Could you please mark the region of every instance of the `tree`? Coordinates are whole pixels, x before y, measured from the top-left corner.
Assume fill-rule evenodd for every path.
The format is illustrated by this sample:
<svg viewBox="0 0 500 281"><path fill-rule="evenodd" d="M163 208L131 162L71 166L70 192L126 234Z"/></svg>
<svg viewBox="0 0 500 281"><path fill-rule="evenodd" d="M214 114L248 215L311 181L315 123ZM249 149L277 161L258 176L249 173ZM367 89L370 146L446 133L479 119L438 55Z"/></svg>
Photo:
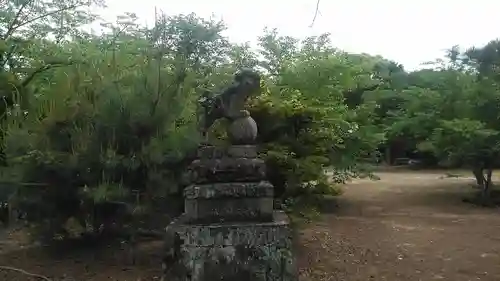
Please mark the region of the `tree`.
<svg viewBox="0 0 500 281"><path fill-rule="evenodd" d="M234 45L221 35L225 28L223 23L200 18L193 14L172 16L157 14L155 27L142 27L133 13L124 14L113 23L103 23L106 32L98 36L84 32L77 27L94 19L94 15L82 12L79 2L44 1L8 1L3 7L0 19L1 46L0 90L5 102L0 109L3 113L7 163L18 175L18 182L39 185L30 189L21 188L20 202L24 201L40 226L50 227L48 233L63 232L61 226L68 217L78 217L82 224L102 204L118 202L150 208L159 198L180 195L182 173L199 141L196 125L197 101L201 93L215 93L225 86L237 69L250 66L262 70L263 94L250 102L250 110L259 125L259 139L278 197L296 200L339 193L338 185L354 177L370 176L370 166L379 161L380 150L424 151L436 158L453 160L456 165L470 165L487 195L491 183L489 174L498 156L497 109L498 104L496 43L465 52L453 47L438 67L409 73L396 62L367 54L350 54L333 47L327 34L301 39L280 35L276 29L267 29L259 39L260 49L254 52L248 45ZM211 132L222 139L221 124ZM105 219L94 217L94 228ZM387 158L394 159L394 153L386 153Z"/></svg>
<svg viewBox="0 0 500 281"><path fill-rule="evenodd" d="M439 158L447 161L452 165L469 167L473 172L479 185L481 186L483 199L488 199L491 183L491 176L493 169L498 162L499 152L498 148L499 136L498 113L496 109L499 101L497 65L499 60L497 55L498 41L493 41L482 48L474 48L463 53L456 47L451 48L447 55L447 60L438 60L438 68L434 70L427 69L408 74L409 87L402 92L404 101L400 109L394 114L393 123L388 129L389 137L404 136L415 141L415 146L422 151L429 151Z"/></svg>
<svg viewBox="0 0 500 281"><path fill-rule="evenodd" d="M352 177L365 175L367 171L365 164L372 158L376 157L374 148L382 141L383 137L372 124L373 107L369 105L361 105L354 109L345 105L343 95L347 88L365 82L370 77L352 57L331 47L327 34L317 37L306 38L299 47L298 40L288 37L278 37L275 30L261 38L261 51L266 59L261 65L268 70L270 75L266 81L266 92L254 101L251 112L259 125L259 141L265 144L270 177L279 196L306 197L310 195L338 192L336 184L344 182ZM333 165L334 183L329 180Z"/></svg>
<svg viewBox="0 0 500 281"><path fill-rule="evenodd" d="M54 233L66 234L62 226L69 217L76 217L84 227L92 213L91 225L95 231L106 219L95 215L100 205L115 202L137 203L135 193L139 193L141 203L149 207L156 198L179 192L178 185L185 164L184 155L197 144L195 111L196 87L209 82L205 74L212 74L218 64L225 61L224 53L227 43L220 33L224 27L218 22L205 21L193 15L168 17L159 16L155 27L149 29L137 26L133 13L118 18L117 24L106 24L110 31L101 36L83 35L51 46L51 51L63 60L70 58L75 62L63 69L51 69L31 80L38 92L31 97L27 115L17 115L9 118L7 145L11 166L21 173L20 181L45 185L49 187L22 190L23 201L35 201L29 207L32 214L37 213L34 221L47 230L50 239Z"/></svg>
<svg viewBox="0 0 500 281"><path fill-rule="evenodd" d="M63 42L72 36L76 36L79 32L77 28L94 20L96 16L82 8L94 6L103 6L100 0L91 1L82 0L58 1L8 0L0 2L0 84L2 104L0 108L0 123L4 123L7 110L17 103L26 109L32 91L36 91L36 86L33 86L33 79L52 68L72 64L71 60L56 58L54 45ZM3 147L0 151L0 161L2 165L6 165ZM6 128L2 128L0 134L0 142L3 142ZM52 41L45 38L55 38Z"/></svg>

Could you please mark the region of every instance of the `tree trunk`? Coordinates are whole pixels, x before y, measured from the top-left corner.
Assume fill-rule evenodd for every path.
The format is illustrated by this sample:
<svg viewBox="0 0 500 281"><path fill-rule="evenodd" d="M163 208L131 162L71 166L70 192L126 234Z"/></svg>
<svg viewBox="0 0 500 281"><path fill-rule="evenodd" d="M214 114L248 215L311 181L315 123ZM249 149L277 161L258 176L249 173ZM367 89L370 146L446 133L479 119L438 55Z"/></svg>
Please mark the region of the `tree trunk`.
<svg viewBox="0 0 500 281"><path fill-rule="evenodd" d="M483 173L483 169L481 168L474 168L472 171L475 178L476 178L476 182L478 186L479 187L483 187L485 183L485 179Z"/></svg>
<svg viewBox="0 0 500 281"><path fill-rule="evenodd" d="M488 200L490 197L490 188L492 184L492 174L493 170L491 169L486 169L486 177L483 177L483 183L481 195L484 200Z"/></svg>
<svg viewBox="0 0 500 281"><path fill-rule="evenodd" d="M392 159L391 150L391 146L389 145L387 145L385 149L385 158L386 164L390 166L391 164L392 166Z"/></svg>

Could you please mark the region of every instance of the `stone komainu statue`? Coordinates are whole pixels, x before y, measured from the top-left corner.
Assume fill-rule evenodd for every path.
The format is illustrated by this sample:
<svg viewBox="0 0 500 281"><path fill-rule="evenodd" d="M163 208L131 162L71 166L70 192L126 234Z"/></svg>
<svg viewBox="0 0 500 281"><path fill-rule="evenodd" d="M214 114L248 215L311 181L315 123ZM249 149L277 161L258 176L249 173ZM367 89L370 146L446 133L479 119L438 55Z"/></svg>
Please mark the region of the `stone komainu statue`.
<svg viewBox="0 0 500 281"><path fill-rule="evenodd" d="M244 109L245 104L250 96L260 93L260 75L256 72L250 69L243 69L235 74L233 83L221 93L210 98L206 93L199 101L204 111L201 118L200 130L206 141L207 132L217 119L225 118L231 122L228 131L232 143L243 143L253 141L257 133L257 128L255 122L250 116L249 112Z"/></svg>

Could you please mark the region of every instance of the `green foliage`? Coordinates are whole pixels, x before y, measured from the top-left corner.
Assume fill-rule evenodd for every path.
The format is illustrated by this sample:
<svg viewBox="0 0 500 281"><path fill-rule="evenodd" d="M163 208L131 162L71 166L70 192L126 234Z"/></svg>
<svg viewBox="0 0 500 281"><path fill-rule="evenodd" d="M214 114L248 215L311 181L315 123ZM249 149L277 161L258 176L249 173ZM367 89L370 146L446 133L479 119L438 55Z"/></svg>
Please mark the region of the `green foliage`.
<svg viewBox="0 0 500 281"><path fill-rule="evenodd" d="M498 41L492 41L482 48L473 48L462 53L457 46L450 49L447 55L447 60L440 60L436 62L437 68L418 71L408 74L408 84L400 94L404 97L400 102L399 109L392 113L391 124L387 123L386 129L389 139L404 138L413 142L413 147L421 151L432 153L435 157L455 166L465 166L472 169L477 179L477 183L482 186L485 195L491 184L491 173L493 168L498 165L500 132L498 107L500 99L498 88L500 80L497 66L500 62L497 51L499 47Z"/></svg>
<svg viewBox="0 0 500 281"><path fill-rule="evenodd" d="M84 222L90 214L88 207L102 202L113 201L134 202L134 192L146 194L149 199L179 192L178 183L184 167L184 155L198 144L195 110L196 87L206 82L201 72L210 73L212 65L222 58L213 56L226 46L226 41L219 34L222 29L221 23L205 21L194 16L160 17L153 29L145 29L134 24L135 16L129 15L119 18L117 24L107 26L112 30L98 37L90 35L83 39L76 37L57 46L51 44L52 52L62 60L75 62L61 68L44 67L44 72L31 79L35 94L24 98L29 99L29 107L24 109L24 113L11 115L8 119L6 141L9 163L22 173L21 182L43 184L47 187L21 192L32 199L36 197L37 223L44 222L42 227L50 226L49 232L56 233L68 218L75 217ZM7 67L8 73L15 74Z"/></svg>
<svg viewBox="0 0 500 281"><path fill-rule="evenodd" d="M196 101L202 92L219 90L231 80L234 72L241 67L261 68L263 75L263 94L250 101L249 108L259 127L258 141L262 147L277 194L299 210L321 196L341 193L339 186L354 177L372 176L369 168L381 159L378 151L397 146L406 151L418 150L440 160L449 160L458 165L470 165L473 170L490 171L496 164L499 154L499 73L498 41L463 52L456 46L448 52L446 60L437 61L432 68L407 73L401 65L378 56L346 53L333 47L327 34L300 39L279 35L277 30L265 30L259 39L260 51L254 51L247 45L234 45L221 35L225 28L223 23L202 19L193 14L173 16L157 15L154 28L139 26L133 12L120 16L115 23L102 23L106 31L99 36L82 31L81 26L97 18L83 8L102 6L100 1L8 0L0 3L0 96L1 136L9 166L29 188L19 193L23 200L35 206L38 223L56 232L69 217L77 217L80 222L88 220L92 212L88 207L103 202L115 201L136 202L135 192L143 195L141 204L149 204L156 198L179 193L180 176L189 159L186 155L198 145ZM224 142L223 121L212 130L212 137Z"/></svg>
<svg viewBox="0 0 500 281"><path fill-rule="evenodd" d="M31 187L19 190L17 204L37 215L31 218L51 235L63 232L62 225L73 216L82 224L98 225L91 207L104 202L122 201L134 203L137 191L146 205L155 198L179 192L180 176L189 160L186 156L200 141L196 129L197 98L204 90L217 91L227 83L239 67L262 67L269 72L264 79L265 94L252 101L251 110L259 125L260 139L280 195L304 198L339 193L338 184L365 171L362 167L383 137L372 124L373 106L369 103L350 110L344 103L344 89L370 83L370 65L362 58L345 54L331 47L327 34L308 38L301 43L295 38L279 36L276 30L266 31L260 39L263 59L246 45L231 45L221 34L225 27L222 23L204 20L192 14L169 17L158 14L154 28L145 28L138 25L136 16L131 13L118 17L116 22L102 24L108 30L100 36L84 33L78 27L96 17L79 9L83 3L31 2L8 1L0 26L3 38L0 55L2 62L0 81L10 87L2 87L4 96L17 98L4 108L5 147L10 168L19 172L20 181ZM223 122L212 130L214 137L223 141ZM36 15L23 23L18 22L18 12L22 15ZM334 181L329 178L333 169Z"/></svg>
<svg viewBox="0 0 500 281"><path fill-rule="evenodd" d="M369 104L363 105L351 110L344 104L343 92L346 87L365 74L352 67L353 61L343 53L339 53L329 46L325 36L309 38L304 41L302 49L292 39L278 37L274 31L261 38L261 46L267 59L273 61L272 74L264 88L264 93L251 103L251 114L258 123L259 131L259 141L264 144L270 179L275 186L278 196L292 197L313 195L338 194L339 190L336 186L352 177L368 174L365 164L372 158L376 157L374 152L377 145L383 140L383 136L373 124L373 106Z"/></svg>
<svg viewBox="0 0 500 281"><path fill-rule="evenodd" d="M465 119L443 120L438 127L434 129L433 135L429 139L429 147L438 155L444 157L448 157L456 161L462 161L475 162L481 159L494 158L498 156L498 140L500 132L487 128L485 124L477 120Z"/></svg>

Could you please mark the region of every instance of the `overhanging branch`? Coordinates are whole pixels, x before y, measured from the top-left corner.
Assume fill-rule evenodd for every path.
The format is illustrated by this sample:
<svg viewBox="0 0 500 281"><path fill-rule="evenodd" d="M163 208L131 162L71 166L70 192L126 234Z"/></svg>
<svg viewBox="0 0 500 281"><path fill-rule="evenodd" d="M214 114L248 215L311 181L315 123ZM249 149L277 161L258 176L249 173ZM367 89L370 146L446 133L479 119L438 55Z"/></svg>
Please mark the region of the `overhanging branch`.
<svg viewBox="0 0 500 281"><path fill-rule="evenodd" d="M4 40L8 38L11 35L19 28L29 24L46 17L62 12L78 8L84 6L86 6L86 4L75 4L77 5L73 5L65 7L37 16L33 18L20 23L16 20L15 19L14 25L12 25L4 36Z"/></svg>
<svg viewBox="0 0 500 281"><path fill-rule="evenodd" d="M36 69L31 73L22 81L21 85L22 87L26 87L36 76L37 75L43 72L56 67L67 66L71 65L75 62L70 61L72 62L60 62L47 64L43 66Z"/></svg>
<svg viewBox="0 0 500 281"><path fill-rule="evenodd" d="M317 18L319 11L320 0L317 0L316 7L313 19L311 25L308 27L313 27L314 24Z"/></svg>
<svg viewBox="0 0 500 281"><path fill-rule="evenodd" d="M17 28L15 27L19 22L19 18L21 15L24 9L33 2L32 0L28 0L22 4L11 23L9 25L4 36L2 36L5 41L15 30Z"/></svg>

